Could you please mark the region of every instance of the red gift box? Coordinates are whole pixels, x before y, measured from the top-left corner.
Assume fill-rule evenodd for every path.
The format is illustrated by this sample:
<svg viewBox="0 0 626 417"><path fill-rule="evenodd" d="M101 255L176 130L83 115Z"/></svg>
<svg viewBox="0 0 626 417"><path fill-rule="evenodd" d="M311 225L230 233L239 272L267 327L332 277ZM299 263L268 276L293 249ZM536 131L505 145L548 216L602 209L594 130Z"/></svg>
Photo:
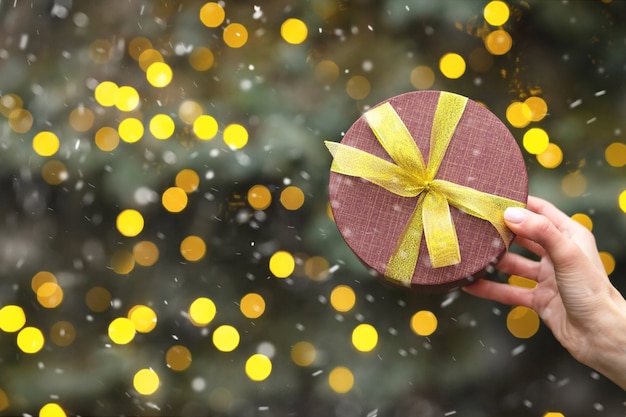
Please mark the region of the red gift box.
<svg viewBox="0 0 626 417"><path fill-rule="evenodd" d="M528 179L522 154L512 134L499 119L482 105L457 94L435 91L421 91L403 94L382 102L368 111L351 126L340 144L330 142L326 143L333 156L329 186L330 202L336 224L343 238L356 255L377 275L396 285L424 290L447 289L467 284L484 275L508 248L513 236L504 224L502 213L509 206L524 206L528 196Z"/></svg>

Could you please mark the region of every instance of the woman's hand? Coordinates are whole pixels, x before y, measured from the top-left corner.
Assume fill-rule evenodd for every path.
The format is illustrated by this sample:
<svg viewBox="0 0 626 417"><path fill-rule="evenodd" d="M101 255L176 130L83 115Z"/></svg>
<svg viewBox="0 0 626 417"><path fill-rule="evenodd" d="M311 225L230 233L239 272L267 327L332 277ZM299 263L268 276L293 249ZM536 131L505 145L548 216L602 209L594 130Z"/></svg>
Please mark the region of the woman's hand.
<svg viewBox="0 0 626 417"><path fill-rule="evenodd" d="M525 306L534 309L560 342L577 360L595 369L626 389L626 300L611 283L606 274L592 233L548 202L537 197L529 197L527 209L510 208L505 211L505 220L509 228L517 235L515 242L539 256L538 262L508 251L495 267L508 274L522 276L538 282L534 290L481 279L463 289L470 294L507 304Z"/></svg>

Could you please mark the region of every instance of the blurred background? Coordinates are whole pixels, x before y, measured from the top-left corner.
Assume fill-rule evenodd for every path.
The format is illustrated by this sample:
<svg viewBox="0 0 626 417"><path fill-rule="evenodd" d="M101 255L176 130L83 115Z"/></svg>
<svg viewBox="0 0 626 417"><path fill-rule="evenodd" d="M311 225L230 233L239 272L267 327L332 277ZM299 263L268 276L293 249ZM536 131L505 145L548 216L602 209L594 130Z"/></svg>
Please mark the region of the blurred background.
<svg viewBox="0 0 626 417"><path fill-rule="evenodd" d="M609 276L622 293L626 288L626 201L624 123L626 112L626 3L618 1L320 0L267 2L172 0L80 1L0 0L0 415L64 415L359 416L624 416L625 392L569 356L532 312L470 297L459 291L426 295L392 288L370 276L342 240L330 216L327 187L330 157L322 141L337 140L364 111L386 98L409 91L431 89L452 91L483 103L511 129L525 156L532 194L546 198L594 231Z"/></svg>

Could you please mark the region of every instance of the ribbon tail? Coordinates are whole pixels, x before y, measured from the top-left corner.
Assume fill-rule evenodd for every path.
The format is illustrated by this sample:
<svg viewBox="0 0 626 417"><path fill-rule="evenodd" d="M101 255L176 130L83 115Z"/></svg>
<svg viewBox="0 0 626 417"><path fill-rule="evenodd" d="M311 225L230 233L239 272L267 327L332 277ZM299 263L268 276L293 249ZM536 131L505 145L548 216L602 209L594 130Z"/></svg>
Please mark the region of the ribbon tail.
<svg viewBox="0 0 626 417"><path fill-rule="evenodd" d="M518 201L495 195L482 192L475 189L446 181L436 180L435 187L445 195L451 205L473 216L489 222L497 230L508 250L511 237L511 233L504 221L503 212L509 207L525 207L525 204Z"/></svg>
<svg viewBox="0 0 626 417"><path fill-rule="evenodd" d="M418 259L423 230L422 223L422 213L424 202L424 198L420 197L415 209L401 235L397 246L389 260L385 273L385 277L407 287L410 287Z"/></svg>
<svg viewBox="0 0 626 417"><path fill-rule="evenodd" d="M423 186L418 185L410 172L393 163L356 148L329 141L324 141L326 145L333 157L333 161L331 167L331 171L341 174L365 179L397 195L404 197L415 197L423 190Z"/></svg>
<svg viewBox="0 0 626 417"><path fill-rule="evenodd" d="M454 265L461 262L461 256L456 232L446 197L442 193L431 190L424 196L423 221L424 234L429 254L432 267L436 268Z"/></svg>

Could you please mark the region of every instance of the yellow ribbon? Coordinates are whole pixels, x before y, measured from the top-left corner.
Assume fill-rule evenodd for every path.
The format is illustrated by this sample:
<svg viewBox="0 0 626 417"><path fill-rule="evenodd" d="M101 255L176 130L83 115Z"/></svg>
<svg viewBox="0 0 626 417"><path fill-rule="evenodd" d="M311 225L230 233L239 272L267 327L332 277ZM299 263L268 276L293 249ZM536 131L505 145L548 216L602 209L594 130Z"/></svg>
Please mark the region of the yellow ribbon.
<svg viewBox="0 0 626 417"><path fill-rule="evenodd" d="M363 178L397 195L404 197L418 197L416 207L400 237L399 241L387 265L385 276L406 286L410 286L417 262L422 234L424 235L432 266L436 268L461 263L459 246L449 204L475 217L490 222L499 233L508 249L508 230L504 222L503 213L508 206L524 207L523 203L436 178L437 172L466 106L467 98L451 93L441 92L435 112L430 139L430 151L427 166L415 141L399 116L388 102L365 113L366 120L380 143L395 163L377 157L359 149L328 141L324 142L333 157L331 171L345 175Z"/></svg>

